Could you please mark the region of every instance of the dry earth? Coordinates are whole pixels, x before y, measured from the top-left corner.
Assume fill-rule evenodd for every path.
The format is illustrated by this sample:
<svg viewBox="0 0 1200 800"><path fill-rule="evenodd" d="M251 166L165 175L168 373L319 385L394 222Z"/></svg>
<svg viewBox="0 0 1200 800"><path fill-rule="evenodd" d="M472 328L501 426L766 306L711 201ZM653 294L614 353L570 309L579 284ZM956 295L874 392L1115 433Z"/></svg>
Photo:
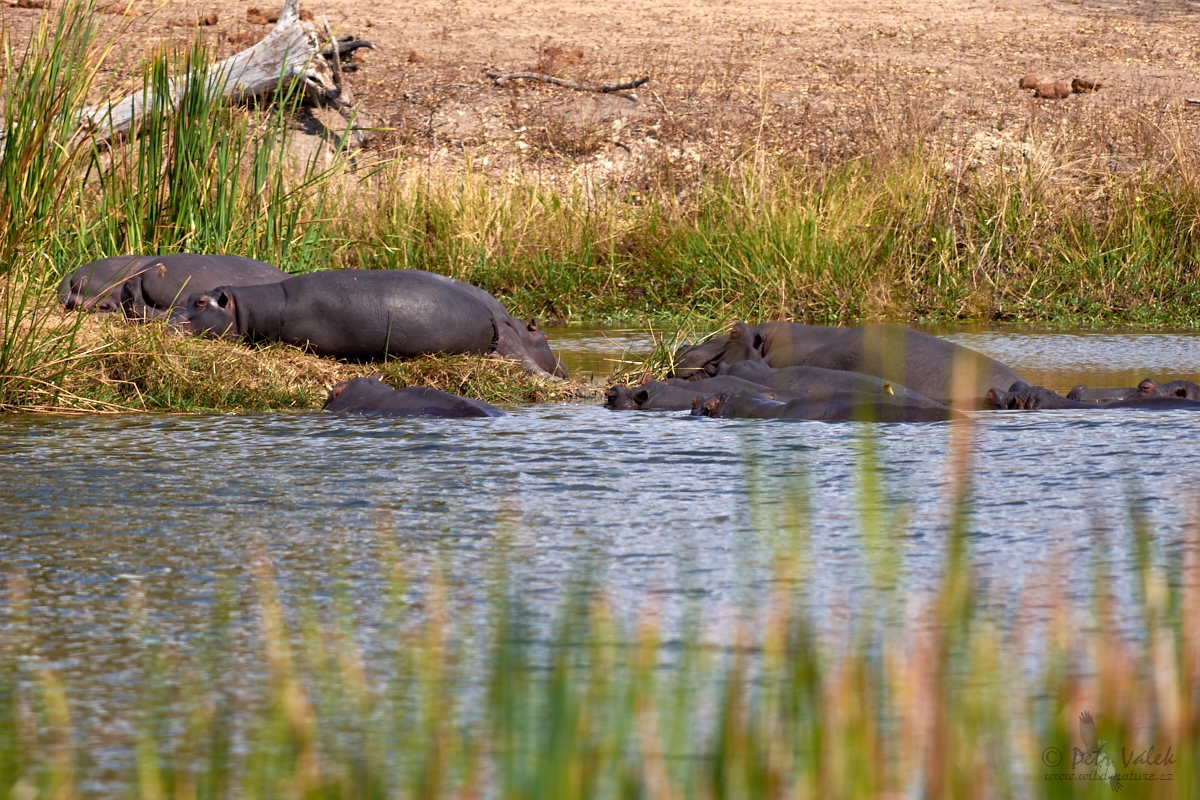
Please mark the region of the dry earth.
<svg viewBox="0 0 1200 800"><path fill-rule="evenodd" d="M1200 96L1200 4L1177 0L1050 2L1044 0L895 2L804 0L800 2L691 2L680 0L601 5L573 0L471 2L326 0L303 7L328 19L338 32L358 34L378 45L378 52L359 51L350 85L367 113L383 130L373 140L374 149L497 171L517 166L553 175L583 169L603 179L618 179L659 158L709 165L740 156L750 143L823 156L852 153L867 136L917 133L978 148L1060 132L1098 137L1113 156L1137 148L1123 141L1132 118L1159 119L1164 111L1189 119L1199 114L1183 100ZM130 47L112 75L120 85L136 84L136 57L146 41L184 41L198 33L223 56L247 46L270 30L263 13L279 10L236 0L175 0L153 5L109 5L101 19L112 30L126 24ZM519 81L498 88L484 73L488 70L539 70L582 82L613 82L648 75L651 81L630 99ZM1030 71L1045 81L1081 78L1103 81L1102 91L1056 100L1038 99L1017 84ZM4 24L18 42L43 10L7 6L0 9Z"/></svg>

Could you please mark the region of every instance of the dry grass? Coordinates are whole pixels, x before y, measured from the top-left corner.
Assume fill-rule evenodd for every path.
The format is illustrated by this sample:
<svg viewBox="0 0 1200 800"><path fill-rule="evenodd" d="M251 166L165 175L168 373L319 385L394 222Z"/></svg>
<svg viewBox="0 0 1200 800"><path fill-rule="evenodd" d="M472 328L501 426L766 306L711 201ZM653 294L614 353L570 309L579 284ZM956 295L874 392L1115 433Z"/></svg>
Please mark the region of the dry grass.
<svg viewBox="0 0 1200 800"><path fill-rule="evenodd" d="M217 411L232 412L319 409L333 384L382 370L385 381L394 386L424 385L494 403L518 403L558 401L598 396L598 389L583 384L546 380L527 374L518 364L500 359L468 356L428 356L408 361L391 361L381 364L351 363L315 356L297 347L276 343L249 346L240 342L182 336L161 323L130 324L116 315L87 315L76 332L77 359L63 383L63 390L54 402L28 405L28 410L83 411ZM55 311L69 325L74 316Z"/></svg>

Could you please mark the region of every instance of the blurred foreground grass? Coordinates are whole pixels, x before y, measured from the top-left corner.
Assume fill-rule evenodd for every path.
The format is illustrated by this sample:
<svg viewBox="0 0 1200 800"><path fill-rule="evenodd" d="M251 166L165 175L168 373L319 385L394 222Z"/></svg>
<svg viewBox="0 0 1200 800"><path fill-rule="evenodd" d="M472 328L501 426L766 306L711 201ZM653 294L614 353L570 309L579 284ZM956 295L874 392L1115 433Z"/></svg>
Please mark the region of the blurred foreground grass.
<svg viewBox="0 0 1200 800"><path fill-rule="evenodd" d="M689 612L677 630L664 629L662 609L646 604L632 622L617 611L595 571L582 564L552 615L539 606L545 596L525 594L498 540L485 622L453 611L453 584L435 580L413 594L403 559L385 533L377 552L388 587L358 606L340 581L331 579L324 607L306 590L285 594L263 549L252 553L255 649L236 658L228 591L214 605L212 629L166 645L143 614L135 637L142 642L142 679L131 687L133 712L105 736L107 753L123 752L124 772L104 784L105 792L140 798L400 798L942 798L1107 797L1120 777L1122 797L1185 797L1197 794L1200 587L1195 580L1200 528L1194 515L1187 526L1182 561L1172 566L1152 558L1154 537L1133 506L1127 526L1133 583L1131 604L1119 606L1100 544L1083 555L1094 567L1085 611L1050 563L1048 582L1028 584L1013 609L977 584L967 523L971 489L963 477L953 482L945 519L922 523L945 531L944 573L924 600L905 598L898 580L908 523L883 501L870 440L865 438L858 477L858 538L869 578L840 631L812 603L813 572L803 485L774 518L756 521L773 544L768 591L727 630L705 632ZM75 740L68 701L72 690L39 654L26 580L13 573L0 638L0 797L63 798L95 796L88 769L95 756ZM952 431L951 475L967 476L971 428L964 422ZM1078 723L1086 710L1104 745L1091 752ZM368 654L360 625L364 616L376 620Z"/></svg>

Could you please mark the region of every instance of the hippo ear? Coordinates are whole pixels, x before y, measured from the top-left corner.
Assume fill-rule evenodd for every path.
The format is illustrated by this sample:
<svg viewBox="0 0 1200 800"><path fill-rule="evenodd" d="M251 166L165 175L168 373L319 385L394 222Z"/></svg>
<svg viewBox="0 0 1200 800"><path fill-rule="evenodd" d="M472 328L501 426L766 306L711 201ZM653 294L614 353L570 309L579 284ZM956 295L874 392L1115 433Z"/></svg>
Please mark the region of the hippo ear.
<svg viewBox="0 0 1200 800"><path fill-rule="evenodd" d="M1187 389L1184 387L1178 387L1170 391L1170 395L1175 397L1182 398L1187 398Z"/></svg>
<svg viewBox="0 0 1200 800"><path fill-rule="evenodd" d="M632 394L631 398L636 405L640 406L646 402L649 398L649 392L645 389L640 389Z"/></svg>
<svg viewBox="0 0 1200 800"><path fill-rule="evenodd" d="M229 307L232 303L232 299L228 293L222 290L217 299L217 303L220 308L224 309Z"/></svg>
<svg viewBox="0 0 1200 800"><path fill-rule="evenodd" d="M654 381L653 375L646 374L642 379L638 385L644 386Z"/></svg>
<svg viewBox="0 0 1200 800"><path fill-rule="evenodd" d="M530 332L537 332L538 330L535 318L530 318L529 322L527 325L527 330Z"/></svg>
<svg viewBox="0 0 1200 800"><path fill-rule="evenodd" d="M375 380L383 381L384 376L384 372L382 370L378 370L369 377Z"/></svg>

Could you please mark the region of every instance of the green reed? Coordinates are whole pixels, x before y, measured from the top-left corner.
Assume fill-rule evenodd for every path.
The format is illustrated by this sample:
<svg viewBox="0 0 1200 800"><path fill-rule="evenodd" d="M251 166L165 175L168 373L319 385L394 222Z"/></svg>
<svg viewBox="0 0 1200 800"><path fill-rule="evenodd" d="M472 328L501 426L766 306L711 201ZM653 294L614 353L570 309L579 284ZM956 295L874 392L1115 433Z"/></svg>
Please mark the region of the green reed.
<svg viewBox="0 0 1200 800"><path fill-rule="evenodd" d="M931 797L1102 797L1115 792L1103 781L1047 779L1048 773L1088 775L1091 766L1071 763L1081 710L1090 710L1124 781L1120 797L1188 797L1198 789L1195 682L1200 663L1200 639L1194 629L1199 596L1192 580L1199 527L1192 521L1183 565L1153 556L1152 534L1133 505L1126 538L1140 566L1132 607L1115 609L1105 567L1107 533L1096 533L1093 609L1084 620L1071 610L1055 564L1004 613L973 578L970 527L970 426L952 425L949 462L954 479L947 500L945 561L939 587L928 602L902 599L893 589L899 561L909 527L904 514L881 498L870 474L883 454L871 437L861 442L859 517L871 585L842 630L823 622L812 602L806 490L755 519L769 550L769 587L721 637L703 627L697 605L688 605L677 633L665 634L660 610L647 606L632 619L614 609L598 571L585 562L566 586L550 623L523 591L504 532L496 537L485 626L457 609L452 586L433 575L418 590L386 531L376 552L384 579L370 640L364 638L355 601L333 563L330 584L281 589L263 549L251 558L258 643L235 659L229 591L217 599L212 630L190 651L159 644L153 625L137 613L145 676L136 688L126 793L134 797L502 797L506 798ZM0 792L19 797L84 797L87 756L74 745L61 680L39 660L37 634L28 624L28 584L13 576L0 649ZM1125 765L1152 742L1175 756L1173 765ZM1116 614L1143 622L1134 642L1112 625ZM330 589L328 604L318 607L313 590ZM1046 609L1042 625L1027 619L1035 608ZM751 458L745 477L763 476Z"/></svg>
<svg viewBox="0 0 1200 800"><path fill-rule="evenodd" d="M1166 119L1159 154L1136 173L1113 174L1091 164L1036 167L1011 159L969 170L948 167L955 153L944 145L918 143L904 151L867 151L846 163L818 164L785 156L739 161L693 178L683 199L666 184L635 191L618 185L591 192L518 177L502 182L470 170L443 173L404 164L387 168L375 182L377 204L353 220L347 260L371 267L428 269L452 274L490 289L522 314L585 320L653 320L660 324L781 318L843 324L864 319L1030 323L1045 325L1148 324L1192 325L1200 287L1196 267L1200 260L1200 187L1195 146L1172 138L1180 122Z"/></svg>
<svg viewBox="0 0 1200 800"><path fill-rule="evenodd" d="M104 54L96 41L96 27L82 6L75 5L60 15L43 17L19 54L6 31L0 31L4 67L0 76L0 107L4 126L0 157L0 409L43 402L56 403L63 376L76 357L75 334L78 323L61 323L48 311L43 300L58 276L42 247L72 201L70 176L83 157L84 146L77 136L77 117Z"/></svg>
<svg viewBox="0 0 1200 800"><path fill-rule="evenodd" d="M0 408L112 408L112 399L104 389L75 395L65 385L74 372L102 371L116 343L78 335L84 316L61 317L55 309L54 291L63 275L88 260L125 253L228 252L263 258L299 273L327 266L341 244L327 229L336 193L327 189L341 166L339 143L327 168L316 158L300 159L292 146L291 120L300 105L300 89L289 87L260 113L229 105L221 97L224 76L213 71L211 54L198 42L180 52L164 50L151 54L143 65L141 90L144 112L128 135L102 142L79 126L96 74L118 40L99 42L91 3L72 0L44 15L22 53L17 54L6 34L0 100L6 132L0 174ZM154 343L141 343L128 352L145 355Z"/></svg>

